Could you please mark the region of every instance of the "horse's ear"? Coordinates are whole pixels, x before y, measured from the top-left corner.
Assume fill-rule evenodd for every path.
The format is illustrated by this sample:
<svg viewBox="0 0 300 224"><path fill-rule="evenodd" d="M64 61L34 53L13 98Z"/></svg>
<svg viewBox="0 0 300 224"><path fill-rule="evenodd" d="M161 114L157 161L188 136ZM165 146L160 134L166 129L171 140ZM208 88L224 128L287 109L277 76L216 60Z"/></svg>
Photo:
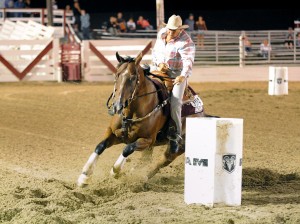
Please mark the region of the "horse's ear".
<svg viewBox="0 0 300 224"><path fill-rule="evenodd" d="M119 63L123 63L125 61L123 57L120 56L118 52L116 52L116 57Z"/></svg>
<svg viewBox="0 0 300 224"><path fill-rule="evenodd" d="M135 64L138 65L141 61L143 57L143 53L142 52L140 53L139 54L135 59Z"/></svg>

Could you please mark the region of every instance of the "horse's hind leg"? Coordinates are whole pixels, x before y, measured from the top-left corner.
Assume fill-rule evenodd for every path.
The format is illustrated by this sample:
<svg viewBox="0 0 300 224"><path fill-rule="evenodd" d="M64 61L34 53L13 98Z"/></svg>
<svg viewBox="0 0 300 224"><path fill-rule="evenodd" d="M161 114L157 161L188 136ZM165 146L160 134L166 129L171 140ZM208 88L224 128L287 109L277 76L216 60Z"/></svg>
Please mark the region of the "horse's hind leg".
<svg viewBox="0 0 300 224"><path fill-rule="evenodd" d="M81 187L88 185L91 177L93 173L94 169L96 165L97 160L100 154L102 154L105 149L115 144L117 144L120 142L119 141L114 135L110 135L109 137L102 141L96 146L95 150L90 156L88 160L84 166L82 170L82 172L77 181L78 186Z"/></svg>
<svg viewBox="0 0 300 224"><path fill-rule="evenodd" d="M173 162L177 157L184 153L184 148L182 145L179 149L177 153L173 153L170 151L170 147L169 145L164 155L163 159L160 160L150 172L148 172L147 177L149 179L153 177L159 170L167 166Z"/></svg>

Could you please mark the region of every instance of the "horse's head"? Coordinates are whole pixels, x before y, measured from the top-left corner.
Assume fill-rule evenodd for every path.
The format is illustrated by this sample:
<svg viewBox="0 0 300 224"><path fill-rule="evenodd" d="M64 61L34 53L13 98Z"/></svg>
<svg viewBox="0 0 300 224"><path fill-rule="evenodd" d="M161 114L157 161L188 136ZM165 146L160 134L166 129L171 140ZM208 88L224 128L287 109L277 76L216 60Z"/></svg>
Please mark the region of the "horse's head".
<svg viewBox="0 0 300 224"><path fill-rule="evenodd" d="M136 58L128 57L122 58L117 51L116 56L119 63L117 67L117 71L115 74L115 87L113 95L114 99L113 104L113 110L114 114L116 113L120 114L124 108L128 107L128 106L134 98L138 88L140 81L140 75L143 71L140 66L140 62L142 58L142 52Z"/></svg>

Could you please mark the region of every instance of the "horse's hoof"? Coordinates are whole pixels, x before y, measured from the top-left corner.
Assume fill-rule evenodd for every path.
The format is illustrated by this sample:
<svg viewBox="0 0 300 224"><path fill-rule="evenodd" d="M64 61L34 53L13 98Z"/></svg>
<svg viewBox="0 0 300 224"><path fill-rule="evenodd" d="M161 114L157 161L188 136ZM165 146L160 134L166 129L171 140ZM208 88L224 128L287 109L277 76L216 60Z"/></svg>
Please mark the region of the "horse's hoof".
<svg viewBox="0 0 300 224"><path fill-rule="evenodd" d="M120 173L115 171L117 170L114 168L113 167L110 171L110 175L114 178L117 179L120 177Z"/></svg>
<svg viewBox="0 0 300 224"><path fill-rule="evenodd" d="M82 188L87 186L89 181L90 176L89 178L87 175L83 174L81 174L78 179L77 183L78 187L82 187Z"/></svg>

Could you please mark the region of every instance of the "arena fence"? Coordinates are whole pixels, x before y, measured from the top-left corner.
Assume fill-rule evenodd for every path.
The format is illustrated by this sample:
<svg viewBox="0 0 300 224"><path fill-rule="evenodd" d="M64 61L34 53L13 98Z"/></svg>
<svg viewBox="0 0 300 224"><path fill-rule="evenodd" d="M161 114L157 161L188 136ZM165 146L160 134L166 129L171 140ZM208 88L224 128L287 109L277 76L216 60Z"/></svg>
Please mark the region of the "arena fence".
<svg viewBox="0 0 300 224"><path fill-rule="evenodd" d="M72 27L73 19L62 10L54 10L54 26L46 28L42 25L47 25L47 10L43 9L0 9L0 38L1 42L0 47L0 68L2 72L0 76L0 81L25 80L57 80L61 70L60 63L61 50L59 40L63 37L67 37L67 42L78 42L81 46L81 75L84 80L93 81L108 81L114 79L111 75L115 72L115 67L117 63L115 55L117 50L122 56L136 56L139 52L144 51L143 63L151 63L151 51L156 39L157 31L145 31L139 30L135 33L124 33L115 35L111 35L103 30L94 30L93 40L81 41L77 36ZM190 33L196 45L196 51L194 67L215 67L230 66L248 67L252 65L292 66L299 65L300 60L300 38L297 33L299 30L295 29L292 34L293 36L293 47L288 49L285 45L287 30L267 31L206 31L204 34L204 46L198 46L198 35L197 31ZM266 39L271 43L272 49L271 53L265 58L261 57L259 53L260 44ZM249 53L245 51L243 39L246 35L252 44L252 49ZM23 13L23 17L14 17L14 13ZM32 34L35 34L35 39L44 39L42 40L30 40ZM32 27L33 32L31 32L28 25Z"/></svg>
<svg viewBox="0 0 300 224"><path fill-rule="evenodd" d="M59 67L59 57L56 56L59 55L59 39L43 39L41 40L0 40L0 81L3 82L18 81L22 80L27 81L39 81L58 80L57 68Z"/></svg>
<svg viewBox="0 0 300 224"><path fill-rule="evenodd" d="M144 39L128 39L124 40L98 40L82 41L82 61L84 62L83 71L83 76L85 80L90 81L113 81L114 77L111 75L116 72L116 64L117 66L116 51L122 56L128 56L135 57L141 52L144 54L143 58L142 63L151 63L151 59L150 50L153 44L152 40Z"/></svg>

